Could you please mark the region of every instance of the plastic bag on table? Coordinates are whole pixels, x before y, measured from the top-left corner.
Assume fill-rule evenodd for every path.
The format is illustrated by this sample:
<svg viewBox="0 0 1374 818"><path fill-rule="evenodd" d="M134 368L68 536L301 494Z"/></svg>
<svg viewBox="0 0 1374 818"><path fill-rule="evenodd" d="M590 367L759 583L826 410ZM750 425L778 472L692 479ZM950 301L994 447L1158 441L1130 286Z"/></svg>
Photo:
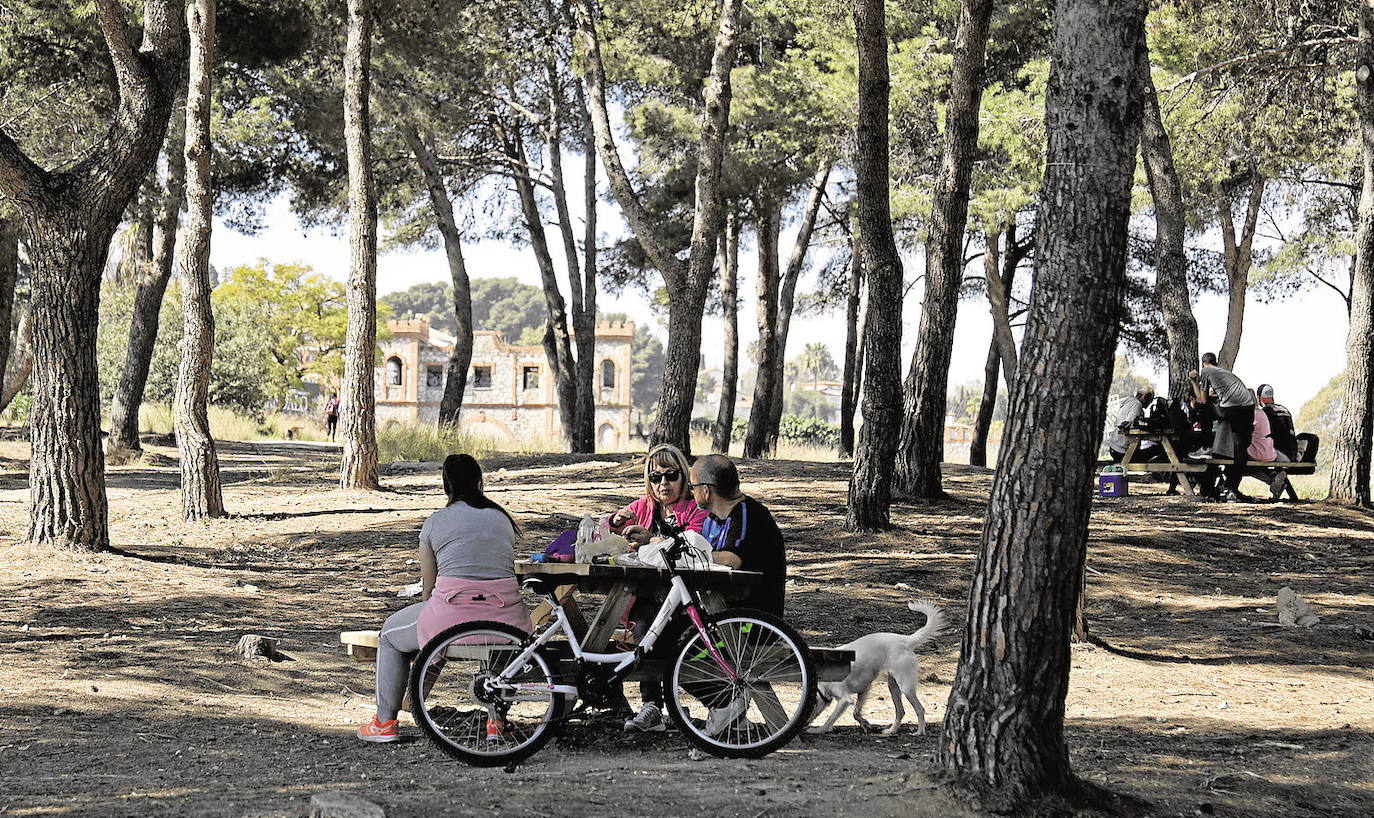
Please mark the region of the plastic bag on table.
<svg viewBox="0 0 1374 818"><path fill-rule="evenodd" d="M712 549L709 542L701 535L693 530L684 532L688 547L673 566L681 570L729 570L727 566L718 565L711 560ZM656 568L666 568L667 564L664 552L672 543L672 539L661 539L652 541L646 545L640 547L637 552L641 565Z"/></svg>

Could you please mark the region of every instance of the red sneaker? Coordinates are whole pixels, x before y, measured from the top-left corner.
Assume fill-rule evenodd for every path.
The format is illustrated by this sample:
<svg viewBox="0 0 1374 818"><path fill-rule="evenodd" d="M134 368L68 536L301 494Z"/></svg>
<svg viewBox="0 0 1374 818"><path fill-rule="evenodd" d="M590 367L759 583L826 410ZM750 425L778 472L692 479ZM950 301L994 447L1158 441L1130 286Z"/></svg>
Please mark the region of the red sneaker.
<svg viewBox="0 0 1374 818"><path fill-rule="evenodd" d="M373 719L359 728L356 736L361 740L376 743L386 743L398 741L399 737L398 721L394 719L387 721L380 721L374 713Z"/></svg>
<svg viewBox="0 0 1374 818"><path fill-rule="evenodd" d="M506 739L506 723L503 721L489 718L486 727L486 737L487 741L492 742L500 741Z"/></svg>

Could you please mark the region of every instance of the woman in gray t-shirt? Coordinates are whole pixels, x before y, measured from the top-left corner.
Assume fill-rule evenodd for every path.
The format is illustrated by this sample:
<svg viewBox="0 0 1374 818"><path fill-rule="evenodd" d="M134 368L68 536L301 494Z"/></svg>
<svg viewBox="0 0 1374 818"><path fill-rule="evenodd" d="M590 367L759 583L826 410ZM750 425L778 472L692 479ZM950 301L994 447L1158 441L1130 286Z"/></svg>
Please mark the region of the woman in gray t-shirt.
<svg viewBox="0 0 1374 818"><path fill-rule="evenodd" d="M443 482L448 503L426 520L419 535L419 561L421 568L422 600L389 616L379 633L376 672L376 712L372 720L358 729L358 738L371 742L389 742L399 740L397 717L403 696L411 658L428 640L450 626L475 619L502 622L528 632L530 623L514 574L514 550L519 531L511 514L484 494L481 467L472 456L462 454L446 457L443 469ZM505 727L495 721L487 726L498 733Z"/></svg>

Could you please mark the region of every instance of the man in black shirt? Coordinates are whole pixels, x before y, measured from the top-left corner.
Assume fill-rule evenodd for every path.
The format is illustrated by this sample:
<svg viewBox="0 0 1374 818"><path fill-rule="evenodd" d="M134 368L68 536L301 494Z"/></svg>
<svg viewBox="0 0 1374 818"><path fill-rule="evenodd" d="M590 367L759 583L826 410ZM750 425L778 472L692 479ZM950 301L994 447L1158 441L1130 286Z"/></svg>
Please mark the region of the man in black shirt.
<svg viewBox="0 0 1374 818"><path fill-rule="evenodd" d="M692 467L689 486L697 505L710 512L701 532L714 548L713 561L730 567L763 573L763 580L753 587L743 605L779 615L784 613L784 589L786 577L786 559L783 535L769 510L756 500L741 493L737 468L729 458L717 453L700 457Z"/></svg>

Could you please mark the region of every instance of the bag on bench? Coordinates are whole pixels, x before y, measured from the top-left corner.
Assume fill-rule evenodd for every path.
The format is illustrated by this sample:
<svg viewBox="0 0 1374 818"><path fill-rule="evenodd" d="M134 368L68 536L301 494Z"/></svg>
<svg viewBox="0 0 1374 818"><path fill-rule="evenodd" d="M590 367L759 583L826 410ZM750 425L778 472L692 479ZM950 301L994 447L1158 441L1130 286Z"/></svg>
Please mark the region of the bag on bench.
<svg viewBox="0 0 1374 818"><path fill-rule="evenodd" d="M1301 433L1296 435L1298 457L1296 462L1309 463L1315 463L1317 454L1319 449L1319 436L1311 433Z"/></svg>

